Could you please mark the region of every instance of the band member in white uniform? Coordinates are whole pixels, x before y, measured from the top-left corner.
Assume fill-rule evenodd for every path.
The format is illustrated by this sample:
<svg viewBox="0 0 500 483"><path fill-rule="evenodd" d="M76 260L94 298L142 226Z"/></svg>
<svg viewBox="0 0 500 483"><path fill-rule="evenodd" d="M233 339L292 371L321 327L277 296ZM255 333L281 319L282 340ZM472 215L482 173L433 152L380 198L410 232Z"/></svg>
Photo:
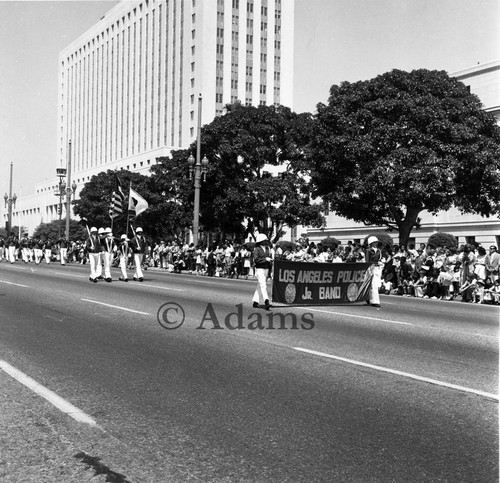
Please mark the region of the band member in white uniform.
<svg viewBox="0 0 500 483"><path fill-rule="evenodd" d="M119 280L123 281L128 282L127 267L128 261L131 256L132 252L129 244L129 240L124 233L121 237L121 242L118 248L119 259L120 263L120 267L122 275Z"/></svg>
<svg viewBox="0 0 500 483"><path fill-rule="evenodd" d="M147 252L147 242L143 234L142 228L138 227L135 232L135 236L131 241L131 246L134 256L135 272L133 278L133 280L143 281L143 276L142 265L144 257Z"/></svg>
<svg viewBox="0 0 500 483"><path fill-rule="evenodd" d="M380 307L379 289L382 281L382 273L384 265L382 254L379 245L379 240L374 236L370 236L367 241L369 247L366 253L366 262L370 264L370 269L372 273L372 281L368 303L374 307Z"/></svg>
<svg viewBox="0 0 500 483"><path fill-rule="evenodd" d="M111 265L114 255L116 249L116 245L114 241L113 235L110 228L106 228L104 231L104 236L101 242L103 249L102 254L104 266L104 277L107 282L112 282L111 271L110 272Z"/></svg>
<svg viewBox="0 0 500 483"><path fill-rule="evenodd" d="M101 251L101 246L97 228L93 227L90 230L90 235L85 244L85 248L89 256L90 271L90 275L89 280L92 282L97 283L98 273L98 267L100 267L101 259L100 253Z"/></svg>
<svg viewBox="0 0 500 483"><path fill-rule="evenodd" d="M257 308L264 304L265 309L269 310L271 307L267 290L267 280L272 260L272 254L269 247L270 243L266 235L262 234L258 234L256 238L256 243L254 251L255 275L257 279L257 286L253 298L253 307Z"/></svg>

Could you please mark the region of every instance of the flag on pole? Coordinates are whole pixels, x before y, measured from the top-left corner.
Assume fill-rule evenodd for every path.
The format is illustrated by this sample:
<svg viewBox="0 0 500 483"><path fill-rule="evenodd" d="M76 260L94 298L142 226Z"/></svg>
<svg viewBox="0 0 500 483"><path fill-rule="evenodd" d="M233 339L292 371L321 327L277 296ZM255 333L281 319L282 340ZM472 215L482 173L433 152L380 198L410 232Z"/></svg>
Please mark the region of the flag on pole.
<svg viewBox="0 0 500 483"><path fill-rule="evenodd" d="M114 183L109 214L112 219L117 218L123 215L124 208L123 207L125 199L125 195L123 191L118 177L116 173L114 173Z"/></svg>
<svg viewBox="0 0 500 483"><path fill-rule="evenodd" d="M132 218L138 215L147 209L148 209L149 205L147 201L140 195L130 187L130 190L128 208L129 216Z"/></svg>

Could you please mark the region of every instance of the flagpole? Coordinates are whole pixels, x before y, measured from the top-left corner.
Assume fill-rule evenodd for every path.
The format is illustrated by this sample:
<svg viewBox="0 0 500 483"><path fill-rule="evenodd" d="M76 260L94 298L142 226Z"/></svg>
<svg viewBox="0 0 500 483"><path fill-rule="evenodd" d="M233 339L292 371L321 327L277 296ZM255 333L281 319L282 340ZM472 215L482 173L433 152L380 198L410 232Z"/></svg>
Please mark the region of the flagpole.
<svg viewBox="0 0 500 483"><path fill-rule="evenodd" d="M129 199L127 205L127 218L126 235L128 239L129 228L130 212L129 207L130 203L131 185L131 181L130 179L129 192Z"/></svg>
<svg viewBox="0 0 500 483"><path fill-rule="evenodd" d="M114 216L111 216L115 214L114 213L113 211L111 214L110 212L111 222L111 232L113 232ZM112 209L114 210L114 199L112 199L111 202ZM114 198L114 190L113 188L113 193L112 198ZM115 167L115 171L114 175L116 176L116 169ZM113 179L113 183L115 184L115 179Z"/></svg>

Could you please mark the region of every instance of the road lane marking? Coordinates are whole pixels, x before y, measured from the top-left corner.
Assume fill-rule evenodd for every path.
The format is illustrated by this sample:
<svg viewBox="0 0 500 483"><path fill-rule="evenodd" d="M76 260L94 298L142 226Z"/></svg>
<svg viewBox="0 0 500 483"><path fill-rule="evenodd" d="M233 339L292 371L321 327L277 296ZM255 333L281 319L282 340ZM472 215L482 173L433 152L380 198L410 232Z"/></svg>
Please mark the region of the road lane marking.
<svg viewBox="0 0 500 483"><path fill-rule="evenodd" d="M99 428L95 420L85 413L49 389L39 383L11 365L4 360L0 360L0 368L6 373L36 393L44 398L61 411L79 422L85 423L91 426Z"/></svg>
<svg viewBox="0 0 500 483"><path fill-rule="evenodd" d="M152 315L149 313L135 310L126 308L124 307L113 305L97 301L82 298L81 300L83 301L92 303L118 309L138 314L143 315Z"/></svg>
<svg viewBox="0 0 500 483"><path fill-rule="evenodd" d="M55 272L55 274L63 275L66 276L82 278L87 278L87 276L83 275L72 274L68 273L60 272Z"/></svg>
<svg viewBox="0 0 500 483"><path fill-rule="evenodd" d="M332 359L351 364L376 370L417 380L465 392L471 393L493 399L498 401L499 397L498 395L458 385L445 382L400 371L366 363L324 353L298 347L293 347L293 349L299 351L318 356Z"/></svg>
<svg viewBox="0 0 500 483"><path fill-rule="evenodd" d="M1 283L17 286L25 288L29 288L29 286L24 285L6 281L0 281L0 283Z"/></svg>
<svg viewBox="0 0 500 483"><path fill-rule="evenodd" d="M223 283L212 283L218 279L214 277L214 280L212 281L193 280L190 280L190 283L195 283L211 285L220 286L232 286L231 284Z"/></svg>
<svg viewBox="0 0 500 483"><path fill-rule="evenodd" d="M473 332L456 330L455 328L438 327L425 325L421 325L410 323L379 318L358 315L339 312L335 312L307 307L297 307L305 310L312 311L329 314L336 315L342 315L344 316L378 321L400 325L405 325L426 330L446 331L451 332L455 334L462 334L470 336L474 336L491 339L496 341L499 338L496 336L492 336Z"/></svg>
<svg viewBox="0 0 500 483"><path fill-rule="evenodd" d="M339 312L335 312L324 310L318 309L314 309L309 307L302 310L305 310L323 313L335 315L341 315L345 316L371 320L381 321L389 323L401 325L414 326L415 324L410 323L379 318L367 316L364 316Z"/></svg>
<svg viewBox="0 0 500 483"><path fill-rule="evenodd" d="M184 292L187 290L182 289L167 287L158 286L146 284L141 284L142 286L154 288L165 290L169 290L176 291Z"/></svg>

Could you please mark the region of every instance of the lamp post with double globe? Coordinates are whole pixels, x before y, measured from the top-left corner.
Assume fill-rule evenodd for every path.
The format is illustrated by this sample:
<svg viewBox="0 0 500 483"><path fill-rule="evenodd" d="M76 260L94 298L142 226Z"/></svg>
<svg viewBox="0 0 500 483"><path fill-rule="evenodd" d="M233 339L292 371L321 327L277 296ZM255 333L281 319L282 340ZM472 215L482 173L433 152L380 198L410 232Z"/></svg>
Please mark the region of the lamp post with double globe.
<svg viewBox="0 0 500 483"><path fill-rule="evenodd" d="M8 207L7 231L7 236L10 236L12 227L12 210L13 206L15 207L16 202L17 198L16 194L12 194L13 169L13 164L11 161L10 170L10 177L9 194L5 193L4 197L5 207Z"/></svg>
<svg viewBox="0 0 500 483"><path fill-rule="evenodd" d="M188 159L190 174L190 179L194 179L194 206L193 229L193 241L195 248L198 244L199 224L200 198L201 180L205 181L207 168L209 161L205 155L200 161L198 154L196 161L193 155L190 155Z"/></svg>

